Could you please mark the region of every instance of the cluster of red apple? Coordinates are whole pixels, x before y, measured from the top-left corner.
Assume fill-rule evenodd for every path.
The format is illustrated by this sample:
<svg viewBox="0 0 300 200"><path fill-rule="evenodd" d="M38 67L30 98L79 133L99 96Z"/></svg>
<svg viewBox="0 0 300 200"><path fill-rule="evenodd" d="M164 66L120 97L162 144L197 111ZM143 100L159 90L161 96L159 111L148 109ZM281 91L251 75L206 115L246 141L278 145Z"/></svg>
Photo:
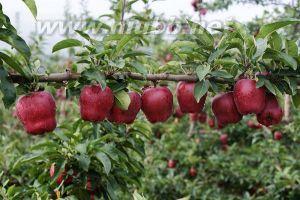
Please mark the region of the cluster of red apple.
<svg viewBox="0 0 300 200"><path fill-rule="evenodd" d="M63 184L63 185L67 186L73 183L74 179L74 178L78 176L78 173L74 170L73 169L72 174L67 174L67 170L65 167L64 171L60 172L56 180L56 183L59 185ZM93 186L91 177L88 176L86 182L85 187L87 191L88 191L90 195L90 199L93 200L95 195L95 189ZM56 168L55 163L52 163L52 164L49 171L51 179L52 177L53 179L55 174Z"/></svg>
<svg viewBox="0 0 300 200"><path fill-rule="evenodd" d="M176 168L177 162L176 160L170 159L169 161L168 159L167 166L169 169L174 169ZM196 177L197 175L197 170L193 165L189 170L189 176L192 177Z"/></svg>
<svg viewBox="0 0 300 200"><path fill-rule="evenodd" d="M135 92L128 92L131 101L127 110L121 110L115 102L112 90L107 86L103 91L100 85L90 85L84 87L81 92L79 101L81 117L84 121L99 122L107 118L110 122L132 124L141 108L150 123L162 122L166 121L173 113L173 96L170 90L166 87L150 87L144 88L142 96ZM258 122L266 126L277 124L282 120L283 112L274 95L267 93L265 88L257 88L255 80L247 79L240 79L235 85L233 91L217 95L212 102L212 110L216 118L220 128L232 123L238 123L242 118L242 116L253 113L257 115ZM40 92L34 92L20 98L17 103L16 107L17 115L28 133L33 134L41 134L55 130L56 124L55 113L56 107L54 99L50 93L42 91ZM195 83L191 82L179 82L176 91L180 112L200 114L205 104L207 93L197 102L194 96Z"/></svg>

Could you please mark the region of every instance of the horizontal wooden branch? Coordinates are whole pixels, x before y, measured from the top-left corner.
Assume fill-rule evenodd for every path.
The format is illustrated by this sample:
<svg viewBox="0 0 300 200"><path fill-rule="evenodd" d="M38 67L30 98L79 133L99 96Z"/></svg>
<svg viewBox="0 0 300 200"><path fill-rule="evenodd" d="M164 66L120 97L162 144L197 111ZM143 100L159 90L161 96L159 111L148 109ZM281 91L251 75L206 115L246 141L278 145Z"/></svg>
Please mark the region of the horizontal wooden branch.
<svg viewBox="0 0 300 200"><path fill-rule="evenodd" d="M120 73L108 74L107 73L106 78L111 79L120 79L129 78L137 80L157 81L162 80L169 81L173 81L177 82L180 81L195 82L199 80L197 76L198 75L179 75L163 73L164 74L148 74L144 76L144 75L136 73L128 72L122 72L124 73ZM38 76L38 82L61 82L73 80L76 80L81 77L81 74L77 73L73 73L67 72L65 73L55 73L47 75L42 75ZM10 76L11 80L15 83L20 83L31 82L34 80L29 80L22 76L21 75L11 74ZM209 79L219 83L232 83L230 82L232 81L219 78L212 77Z"/></svg>

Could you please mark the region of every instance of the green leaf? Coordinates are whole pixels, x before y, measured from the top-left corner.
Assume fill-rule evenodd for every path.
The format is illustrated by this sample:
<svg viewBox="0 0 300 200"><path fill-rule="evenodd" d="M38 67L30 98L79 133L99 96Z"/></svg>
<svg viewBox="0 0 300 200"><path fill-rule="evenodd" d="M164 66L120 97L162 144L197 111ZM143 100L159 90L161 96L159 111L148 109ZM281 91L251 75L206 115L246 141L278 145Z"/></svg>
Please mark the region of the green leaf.
<svg viewBox="0 0 300 200"><path fill-rule="evenodd" d="M298 90L296 95L292 96L293 103L296 108L300 108L300 90Z"/></svg>
<svg viewBox="0 0 300 200"><path fill-rule="evenodd" d="M87 145L88 147L87 143L79 143L81 144L77 144L75 147L75 148L79 153L84 154L87 152Z"/></svg>
<svg viewBox="0 0 300 200"><path fill-rule="evenodd" d="M101 72L97 70L93 69L88 69L84 71L83 70L82 74L87 80L91 81L95 81L101 85L102 90L104 90L106 87L106 79L105 75Z"/></svg>
<svg viewBox="0 0 300 200"><path fill-rule="evenodd" d="M23 0L23 1L27 6L28 7L35 18L37 17L37 6L36 8L35 0Z"/></svg>
<svg viewBox="0 0 300 200"><path fill-rule="evenodd" d="M135 68L138 72L144 75L147 75L148 71L147 70L142 63L141 63L137 61L134 61L130 63L131 66Z"/></svg>
<svg viewBox="0 0 300 200"><path fill-rule="evenodd" d="M288 25L299 23L300 23L300 20L298 19L287 19L285 20L284 20L268 24L262 26L260 29L259 34L255 37L260 38L265 38L267 37L277 30L284 27Z"/></svg>
<svg viewBox="0 0 300 200"><path fill-rule="evenodd" d="M273 59L282 61L282 62L291 67L295 70L297 69L297 61L291 56L285 53L281 52L271 49L268 48L264 56L264 57Z"/></svg>
<svg viewBox="0 0 300 200"><path fill-rule="evenodd" d="M131 52L127 52L123 57L124 59L127 58L135 57L142 56L150 56L150 54L146 52L138 51L129 51Z"/></svg>
<svg viewBox="0 0 300 200"><path fill-rule="evenodd" d="M141 195L136 191L135 191L133 195L133 200L148 200L146 198Z"/></svg>
<svg viewBox="0 0 300 200"><path fill-rule="evenodd" d="M215 91L216 94L219 93L219 88L217 84L213 81L209 81L211 87L214 93Z"/></svg>
<svg viewBox="0 0 300 200"><path fill-rule="evenodd" d="M197 39L199 39L202 44L210 49L212 49L214 44L214 39L212 35L204 28L199 24L189 20L187 20L193 34L196 35Z"/></svg>
<svg viewBox="0 0 300 200"><path fill-rule="evenodd" d="M82 46L83 44L82 42L76 39L66 39L64 40L63 40L55 44L52 50L52 54L53 53L60 50L67 48L74 47Z"/></svg>
<svg viewBox="0 0 300 200"><path fill-rule="evenodd" d="M87 172L89 170L90 162L91 162L90 157L89 157L85 154L81 154L79 155L75 155L75 157L78 161L79 165L83 170Z"/></svg>
<svg viewBox="0 0 300 200"><path fill-rule="evenodd" d="M225 46L223 47L219 49L218 49L212 53L211 54L208 59L208 63L212 63L215 59L219 58L226 50L228 46Z"/></svg>
<svg viewBox="0 0 300 200"><path fill-rule="evenodd" d="M116 47L115 51L113 55L113 57L118 56L119 54L126 46L131 40L136 38L138 36L134 34L130 34L132 35L127 35L123 36L121 40L118 43Z"/></svg>
<svg viewBox="0 0 300 200"><path fill-rule="evenodd" d="M8 108L15 102L16 96L16 90L13 83L10 82L8 78L8 74L3 67L0 67L0 89L3 95L3 97L2 99L4 104L6 108Z"/></svg>
<svg viewBox="0 0 300 200"><path fill-rule="evenodd" d="M263 56L263 55L265 52L267 48L267 46L268 44L266 39L262 39L260 38L256 40L256 51L254 55L253 54L253 59L256 60Z"/></svg>
<svg viewBox="0 0 300 200"><path fill-rule="evenodd" d="M276 32L273 32L270 37L269 42L272 48L278 51L281 51L283 43L282 40L281 36Z"/></svg>
<svg viewBox="0 0 300 200"><path fill-rule="evenodd" d="M293 40L286 40L285 46L286 48L286 53L289 55L293 57L297 57L298 55L298 48L297 41Z"/></svg>
<svg viewBox="0 0 300 200"><path fill-rule="evenodd" d="M208 85L207 81L200 81L196 83L194 90L194 95L197 102L199 102L204 95L208 92Z"/></svg>
<svg viewBox="0 0 300 200"><path fill-rule="evenodd" d="M205 77L210 71L210 66L208 65L201 65L196 68L196 73L199 79L199 81L202 81Z"/></svg>
<svg viewBox="0 0 300 200"><path fill-rule="evenodd" d="M233 78L233 76L226 71L224 70L220 70L216 71L210 72L211 75L215 77L225 78L226 79Z"/></svg>
<svg viewBox="0 0 300 200"><path fill-rule="evenodd" d="M1 59L8 65L17 72L21 74L21 75L26 77L28 76L27 74L22 68L21 64L19 63L18 62L16 59L14 59L7 55L1 52L0 53L0 59Z"/></svg>
<svg viewBox="0 0 300 200"><path fill-rule="evenodd" d="M79 30L75 30L75 32L76 32L82 37L88 41L91 41L91 39L89 35L84 32Z"/></svg>
<svg viewBox="0 0 300 200"><path fill-rule="evenodd" d="M265 85L265 80L267 80L263 77L258 77L258 80L256 84L256 88L260 88Z"/></svg>
<svg viewBox="0 0 300 200"><path fill-rule="evenodd" d="M2 28L0 28L0 40L4 42L5 42L10 45L18 51L24 58L28 63L31 55L30 49L24 40L13 32L9 30Z"/></svg>
<svg viewBox="0 0 300 200"><path fill-rule="evenodd" d="M272 84L269 80L266 79L264 82L265 82L265 85L270 92L276 96L276 91L274 87L276 87L276 86Z"/></svg>
<svg viewBox="0 0 300 200"><path fill-rule="evenodd" d="M111 169L111 162L109 158L106 154L101 152L97 152L96 155L95 155L98 160L103 164L104 168L106 174L108 175Z"/></svg>
<svg viewBox="0 0 300 200"><path fill-rule="evenodd" d="M128 110L128 108L130 104L131 101L130 98L129 94L123 90L121 91L120 91L114 94L116 99L116 103L119 108L123 110Z"/></svg>

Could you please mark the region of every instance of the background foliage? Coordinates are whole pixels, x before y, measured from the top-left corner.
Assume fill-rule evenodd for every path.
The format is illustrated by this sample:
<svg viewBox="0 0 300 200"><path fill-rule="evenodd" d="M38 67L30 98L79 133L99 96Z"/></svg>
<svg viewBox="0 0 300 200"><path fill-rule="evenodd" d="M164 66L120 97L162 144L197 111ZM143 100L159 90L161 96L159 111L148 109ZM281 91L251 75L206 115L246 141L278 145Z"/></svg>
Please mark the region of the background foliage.
<svg viewBox="0 0 300 200"><path fill-rule="evenodd" d="M90 30L95 24L112 34L95 36L86 34L87 30L77 30L78 37L71 38L66 34L66 39L53 46L53 53L69 47L68 58L57 52L50 56L43 54L42 49L44 40L42 36L33 35L28 44L18 36L17 32L1 9L0 18L0 40L9 44L15 50L1 50L0 87L4 99L1 105L0 176L0 197L4 199L86 199L95 197L101 199L145 199L140 194L149 199L299 199L299 140L300 118L297 108L300 99L297 84L299 73L299 2L295 5L285 5L280 9L269 12L246 25L230 21L225 27L217 30L212 34L201 27L198 23L187 20L185 15L179 21L180 25L189 25L190 30L180 29L174 40L167 40L164 34L150 34L158 28L152 26L156 16L151 11L151 1L143 0L145 11L139 13L132 9L135 0L128 1L125 8L122 0L112 0L112 14L95 19L84 13L86 20L91 23ZM194 94L198 100L208 91L211 97L222 91L230 90L235 79L242 74L255 78L283 103L283 94L293 95L292 122L270 128L252 129L247 126L247 120L254 120L251 115L239 123L221 130L210 127L207 123L191 122L188 116L178 119L172 117L166 123L153 125L145 121L145 117L140 113L136 122L129 126L112 124L106 121L99 124L85 123L78 116L78 93L84 85L95 82L111 87L120 106L128 107L128 97L126 91L131 90L141 92L141 88L151 82L133 80L123 77L116 80L106 80L105 73L127 72L127 70L145 75L151 73L197 74L199 80ZM44 88L52 92L57 102L57 115L59 127L52 133L43 136L33 137L25 134L21 125L15 118L13 105L17 96L37 88ZM63 84L41 84L35 81L22 84L13 84L9 78L9 74L16 73L34 81L40 73L41 69L47 73L69 70L83 74L81 79ZM211 12L226 8L241 1L216 1L200 3ZM130 27L125 26L128 21L143 25L147 23L151 24L148 29L144 29L128 34L124 34ZM62 171L73 177L72 184L57 183L56 180ZM36 18L38 11L33 0L24 1ZM227 149L220 143L219 136L225 133L229 135L229 143ZM275 141L272 134L276 131L282 131L284 140ZM171 159L177 160L176 169L168 169L167 162ZM272 71L270 77L255 76L255 72ZM168 85L174 92L176 84L162 81L157 84ZM191 177L188 170L194 166L197 171L197 177ZM50 177L49 170L55 162L55 177ZM205 111L211 119L210 103L208 99ZM255 1L255 4L268 5L274 1ZM64 63L63 68L57 68L57 62ZM226 84L218 83L218 79L226 80ZM171 60L165 59L168 54L173 55ZM71 16L65 11L69 20L77 16ZM169 21L160 15L162 22ZM184 34L189 30L194 34Z"/></svg>

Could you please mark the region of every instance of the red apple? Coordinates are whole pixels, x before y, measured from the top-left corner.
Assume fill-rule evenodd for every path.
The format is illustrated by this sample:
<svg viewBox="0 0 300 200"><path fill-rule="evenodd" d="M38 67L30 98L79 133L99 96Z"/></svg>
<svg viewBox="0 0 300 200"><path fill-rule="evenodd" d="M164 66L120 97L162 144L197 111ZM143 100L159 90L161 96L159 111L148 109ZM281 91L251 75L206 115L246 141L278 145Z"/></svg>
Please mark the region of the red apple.
<svg viewBox="0 0 300 200"><path fill-rule="evenodd" d="M199 122L201 123L205 123L207 119L207 114L204 112L200 112L198 115Z"/></svg>
<svg viewBox="0 0 300 200"><path fill-rule="evenodd" d="M93 186L91 177L88 176L87 179L86 186L86 190L90 192L94 192L94 186Z"/></svg>
<svg viewBox="0 0 300 200"><path fill-rule="evenodd" d="M86 121L96 122L103 121L108 115L114 104L114 97L113 93L109 87L106 87L103 91L100 85L90 85L84 87L81 92L80 97L79 104L80 102L80 111L82 119Z"/></svg>
<svg viewBox="0 0 300 200"><path fill-rule="evenodd" d="M261 124L257 124L252 121L253 120L249 120L247 121L247 125L249 128L256 129L261 129L262 127L262 125Z"/></svg>
<svg viewBox="0 0 300 200"><path fill-rule="evenodd" d="M172 114L173 112L173 96L170 90L166 87L156 87L152 88L149 88L145 89L142 95L142 109L147 118L151 123L162 122L166 121Z"/></svg>
<svg viewBox="0 0 300 200"><path fill-rule="evenodd" d="M238 111L235 104L233 94L233 92L227 92L229 93L220 94L215 97L214 98L212 102L212 110L218 122L218 125L221 127L225 126L228 124L235 123L239 122L242 118L242 116Z"/></svg>
<svg viewBox="0 0 300 200"><path fill-rule="evenodd" d="M194 122L198 121L198 113L191 113L190 112L189 117L190 122Z"/></svg>
<svg viewBox="0 0 300 200"><path fill-rule="evenodd" d="M49 171L51 179L52 177L53 179L55 172L55 163L52 163Z"/></svg>
<svg viewBox="0 0 300 200"><path fill-rule="evenodd" d="M208 120L208 124L211 128L215 128L215 119L213 118L209 118Z"/></svg>
<svg viewBox="0 0 300 200"><path fill-rule="evenodd" d="M191 3L191 4L194 9L194 11L197 11L198 10L198 6L199 0L193 0Z"/></svg>
<svg viewBox="0 0 300 200"><path fill-rule="evenodd" d="M199 102L197 102L194 96L194 93L195 83L189 82L183 82L183 81L178 83L176 93L177 93L177 97L180 108L183 113L197 113L201 112L204 106L207 94L206 96L206 94L201 98Z"/></svg>
<svg viewBox="0 0 300 200"><path fill-rule="evenodd" d="M222 134L220 137L220 142L224 145L228 144L228 135L226 134Z"/></svg>
<svg viewBox="0 0 300 200"><path fill-rule="evenodd" d="M165 62L169 62L172 61L173 57L174 56L170 53L168 53L165 57Z"/></svg>
<svg viewBox="0 0 300 200"><path fill-rule="evenodd" d="M262 112L258 114L257 115L257 120L259 123L268 127L272 125L275 125L280 123L283 117L283 110L281 109L275 96L271 94L268 94L266 100L266 104Z"/></svg>
<svg viewBox="0 0 300 200"><path fill-rule="evenodd" d="M169 30L169 32L174 32L177 27L176 24L170 24L168 28Z"/></svg>
<svg viewBox="0 0 300 200"><path fill-rule="evenodd" d="M280 140L282 139L282 133L280 131L276 131L274 134L274 139L279 141Z"/></svg>
<svg viewBox="0 0 300 200"><path fill-rule="evenodd" d="M226 152L227 150L228 152L228 145L226 144L222 144L221 149L222 147L222 150Z"/></svg>
<svg viewBox="0 0 300 200"><path fill-rule="evenodd" d="M62 87L62 88L57 89L56 92L56 97L61 100L65 100L66 99L66 95L65 88Z"/></svg>
<svg viewBox="0 0 300 200"><path fill-rule="evenodd" d="M155 137L158 139L161 139L162 133L160 131L156 131L155 133Z"/></svg>
<svg viewBox="0 0 300 200"><path fill-rule="evenodd" d="M189 174L192 178L193 177L197 176L197 171L195 167L191 167L189 170Z"/></svg>
<svg viewBox="0 0 300 200"><path fill-rule="evenodd" d="M181 118L186 114L182 112L180 108L181 107L177 107L175 111L174 116L177 118Z"/></svg>
<svg viewBox="0 0 300 200"><path fill-rule="evenodd" d="M73 181L74 176L78 175L77 174L77 172L73 170L73 171L72 175L67 174L67 171L65 170L61 172L58 176L56 180L56 182L59 186L64 180L64 184L67 185L71 184ZM50 177L53 178L55 173L55 163L53 163L50 168Z"/></svg>
<svg viewBox="0 0 300 200"><path fill-rule="evenodd" d="M60 173L56 181L56 182L59 186L64 180L64 184L66 185L70 185L73 181L73 175L68 175L66 171L62 171L64 172Z"/></svg>
<svg viewBox="0 0 300 200"><path fill-rule="evenodd" d="M33 92L20 98L16 104L16 108L17 116L24 126L27 133L34 135L38 135L53 131L56 127L56 121L55 117L56 111L56 105L53 96L49 92L43 91L38 92Z"/></svg>
<svg viewBox="0 0 300 200"><path fill-rule="evenodd" d="M119 124L124 123L129 124L133 123L136 118L137 115L141 108L142 102L141 103L141 98L139 94L135 92L129 92L130 99L131 101L129 106L127 110L123 110L118 107L117 104L114 104L113 108L111 110L109 115L108 116L108 120Z"/></svg>
<svg viewBox="0 0 300 200"><path fill-rule="evenodd" d="M167 163L168 168L173 169L176 167L177 162L174 160L170 159L169 161L168 159L168 165Z"/></svg>
<svg viewBox="0 0 300 200"><path fill-rule="evenodd" d="M240 114L245 115L253 113L256 114L261 113L265 106L266 93L264 88L256 88L256 81L249 79L242 79L238 81L237 82L234 87L234 95L233 93L235 103L238 110Z"/></svg>
<svg viewBox="0 0 300 200"><path fill-rule="evenodd" d="M207 9L205 8L200 8L199 10L199 14L203 16L205 16L207 13Z"/></svg>

